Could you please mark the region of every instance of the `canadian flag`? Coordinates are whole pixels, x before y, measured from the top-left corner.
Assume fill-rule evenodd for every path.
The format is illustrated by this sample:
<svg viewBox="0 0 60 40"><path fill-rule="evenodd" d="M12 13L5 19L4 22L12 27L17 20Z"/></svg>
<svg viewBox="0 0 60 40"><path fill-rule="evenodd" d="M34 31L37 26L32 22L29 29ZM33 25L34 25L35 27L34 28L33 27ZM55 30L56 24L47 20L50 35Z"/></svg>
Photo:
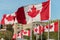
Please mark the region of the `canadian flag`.
<svg viewBox="0 0 60 40"><path fill-rule="evenodd" d="M30 30L22 30L22 35L26 36L30 36Z"/></svg>
<svg viewBox="0 0 60 40"><path fill-rule="evenodd" d="M18 23L26 24L27 22L27 24L31 22L39 21L44 20L48 20L50 18L49 15L50 17L49 12L49 7L50 3L49 2L51 1L48 1L44 2L40 3L42 4L30 5L23 7L18 8L18 10L16 12L16 16ZM32 19L33 19L33 20L32 21Z"/></svg>
<svg viewBox="0 0 60 40"><path fill-rule="evenodd" d="M37 26L39 27L34 27L34 34L42 34L44 30L43 26Z"/></svg>
<svg viewBox="0 0 60 40"><path fill-rule="evenodd" d="M11 13L13 14L4 14L2 20L1 19L1 24L12 24L17 23L17 20L15 16L15 13Z"/></svg>
<svg viewBox="0 0 60 40"><path fill-rule="evenodd" d="M48 29L49 29L49 32L58 32L58 22L51 23L51 24L44 27L45 30L45 32L48 32ZM49 28L48 28L49 27Z"/></svg>
<svg viewBox="0 0 60 40"><path fill-rule="evenodd" d="M7 14L5 20L5 24L13 24L14 22L14 16L10 15L12 14Z"/></svg>

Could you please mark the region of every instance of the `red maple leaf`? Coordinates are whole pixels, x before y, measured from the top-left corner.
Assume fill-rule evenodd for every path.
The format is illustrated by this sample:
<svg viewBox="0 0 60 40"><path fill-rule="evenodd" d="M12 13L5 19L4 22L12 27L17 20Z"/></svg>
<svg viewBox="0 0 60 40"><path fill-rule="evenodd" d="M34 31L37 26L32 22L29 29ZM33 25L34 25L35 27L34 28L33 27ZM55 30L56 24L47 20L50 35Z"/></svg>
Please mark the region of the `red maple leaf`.
<svg viewBox="0 0 60 40"><path fill-rule="evenodd" d="M47 25L46 27L48 30L48 26L50 30L53 26L54 25Z"/></svg>
<svg viewBox="0 0 60 40"><path fill-rule="evenodd" d="M24 32L24 34L27 34L27 32Z"/></svg>
<svg viewBox="0 0 60 40"><path fill-rule="evenodd" d="M14 17L10 15L9 16L5 18L9 21L15 20L14 19Z"/></svg>
<svg viewBox="0 0 60 40"><path fill-rule="evenodd" d="M37 8L33 6L31 9L32 10L28 12L28 15L33 18L34 17L39 13L39 10L35 9Z"/></svg>
<svg viewBox="0 0 60 40"><path fill-rule="evenodd" d="M36 27L35 31L37 32L38 30Z"/></svg>
<svg viewBox="0 0 60 40"><path fill-rule="evenodd" d="M27 32L23 30L22 29L22 33L27 34Z"/></svg>

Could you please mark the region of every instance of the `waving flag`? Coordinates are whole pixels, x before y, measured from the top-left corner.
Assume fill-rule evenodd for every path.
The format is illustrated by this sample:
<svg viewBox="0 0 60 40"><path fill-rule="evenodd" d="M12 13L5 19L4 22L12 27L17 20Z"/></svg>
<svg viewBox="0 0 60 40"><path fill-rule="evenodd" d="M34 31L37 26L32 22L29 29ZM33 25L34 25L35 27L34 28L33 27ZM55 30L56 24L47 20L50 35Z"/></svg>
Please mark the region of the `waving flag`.
<svg viewBox="0 0 60 40"><path fill-rule="evenodd" d="M45 28L45 32L48 32L48 26L49 28L49 32L58 32L58 22L55 22L51 24L46 26L45 26L44 30Z"/></svg>
<svg viewBox="0 0 60 40"><path fill-rule="evenodd" d="M14 20L15 16L11 14L7 14L5 20L5 24L13 24L14 22Z"/></svg>
<svg viewBox="0 0 60 40"><path fill-rule="evenodd" d="M26 36L30 36L30 30L22 30L22 35Z"/></svg>
<svg viewBox="0 0 60 40"><path fill-rule="evenodd" d="M12 24L17 23L17 20L15 16L15 12L14 14L4 14L2 20L1 19L1 24L4 24L2 25L7 24Z"/></svg>
<svg viewBox="0 0 60 40"><path fill-rule="evenodd" d="M50 14L49 16L49 4L50 6L49 2L51 1L48 1L44 2L40 3L42 4L30 5L23 7L18 8L18 10L16 12L16 16L18 23L20 23L24 24L32 22L32 18L34 23L34 21L36 21L49 20L50 16L49 18Z"/></svg>
<svg viewBox="0 0 60 40"><path fill-rule="evenodd" d="M42 34L44 30L43 26L37 26L39 27L34 27L34 34Z"/></svg>

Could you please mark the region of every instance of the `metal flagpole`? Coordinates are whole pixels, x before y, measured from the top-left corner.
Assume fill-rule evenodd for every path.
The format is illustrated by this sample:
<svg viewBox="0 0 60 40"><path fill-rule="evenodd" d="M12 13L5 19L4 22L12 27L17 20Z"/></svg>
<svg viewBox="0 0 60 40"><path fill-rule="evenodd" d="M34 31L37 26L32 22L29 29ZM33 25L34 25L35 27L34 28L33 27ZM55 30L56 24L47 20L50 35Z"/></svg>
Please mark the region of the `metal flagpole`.
<svg viewBox="0 0 60 40"><path fill-rule="evenodd" d="M36 40L37 40L37 32L36 34ZM36 23L35 26L37 29Z"/></svg>
<svg viewBox="0 0 60 40"><path fill-rule="evenodd" d="M36 33L36 40L38 40L37 35Z"/></svg>
<svg viewBox="0 0 60 40"><path fill-rule="evenodd" d="M32 17L32 22L30 30L30 40L32 40L32 33L33 23L33 19Z"/></svg>
<svg viewBox="0 0 60 40"><path fill-rule="evenodd" d="M58 40L59 40L59 19L58 21Z"/></svg>
<svg viewBox="0 0 60 40"><path fill-rule="evenodd" d="M48 40L49 40L49 30L50 32L49 28L49 24L50 24L48 20Z"/></svg>
<svg viewBox="0 0 60 40"><path fill-rule="evenodd" d="M41 40L42 40L42 32L41 34Z"/></svg>
<svg viewBox="0 0 60 40"><path fill-rule="evenodd" d="M32 26L30 29L30 40L32 40Z"/></svg>
<svg viewBox="0 0 60 40"><path fill-rule="evenodd" d="M49 6L49 10L50 18L48 22L48 25L51 23L49 22L51 18L51 4L51 0L47 0L50 1L49 3L50 5ZM49 40L49 33L50 29L49 31L49 25L48 28L48 40Z"/></svg>
<svg viewBox="0 0 60 40"><path fill-rule="evenodd" d="M42 33L41 35L41 40L42 40Z"/></svg>
<svg viewBox="0 0 60 40"><path fill-rule="evenodd" d="M37 32L36 35L36 40L38 39L37 36ZM37 29L36 23L35 26Z"/></svg>
<svg viewBox="0 0 60 40"><path fill-rule="evenodd" d="M36 40L38 40L39 36L39 35L36 34Z"/></svg>

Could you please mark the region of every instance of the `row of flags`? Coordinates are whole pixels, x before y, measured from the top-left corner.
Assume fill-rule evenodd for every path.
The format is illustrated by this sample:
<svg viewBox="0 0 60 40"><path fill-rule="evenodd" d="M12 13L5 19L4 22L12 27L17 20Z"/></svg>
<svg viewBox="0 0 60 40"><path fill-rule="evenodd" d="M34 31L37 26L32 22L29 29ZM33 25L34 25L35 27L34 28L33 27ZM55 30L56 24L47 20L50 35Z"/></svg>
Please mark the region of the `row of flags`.
<svg viewBox="0 0 60 40"><path fill-rule="evenodd" d="M44 32L48 32L48 26L49 28L49 32L58 32L58 22L57 21L53 23L52 23L49 25L44 26L40 25L38 25L38 26L33 28L33 31L35 35L38 34L40 35L41 34ZM13 39L20 38L22 38L22 34L24 36L29 36L30 38L30 30L21 30L18 34L14 34L13 37Z"/></svg>
<svg viewBox="0 0 60 40"><path fill-rule="evenodd" d="M32 22L39 21L43 21L51 19L50 18L50 12L49 14L50 8L49 10L50 6L50 1L49 0L44 2L43 2L39 4L31 5L21 7L17 9L17 11L11 14L4 14L2 18L1 23L2 25L7 24L9 24L20 23L23 24L28 24ZM33 20L32 21L32 19L33 19Z"/></svg>
<svg viewBox="0 0 60 40"><path fill-rule="evenodd" d="M35 4L21 7L17 9L17 11L11 14L4 14L0 23L1 24L3 25L10 24L18 23L23 24L27 24L38 21L40 22L41 21L49 20L50 18L50 0L48 0L39 4ZM34 30L34 34L42 34L44 32L49 32L47 33L52 32L57 32L58 30L58 22L54 22L54 23L44 26L40 25L42 26L34 27L33 32ZM23 31L17 34L15 34L14 33L13 38L20 37L21 39L22 35L30 36L30 30L21 30ZM49 30L48 31L48 29L49 29ZM49 37L49 36L48 35L48 37Z"/></svg>

